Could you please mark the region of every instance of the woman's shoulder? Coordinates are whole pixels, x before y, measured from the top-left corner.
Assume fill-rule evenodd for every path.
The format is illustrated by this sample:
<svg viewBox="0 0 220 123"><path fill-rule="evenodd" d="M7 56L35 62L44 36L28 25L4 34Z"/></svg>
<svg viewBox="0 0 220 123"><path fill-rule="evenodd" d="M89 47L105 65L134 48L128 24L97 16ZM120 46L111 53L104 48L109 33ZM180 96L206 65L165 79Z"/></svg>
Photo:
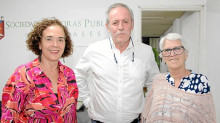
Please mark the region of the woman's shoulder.
<svg viewBox="0 0 220 123"><path fill-rule="evenodd" d="M64 72L64 74L71 74L69 73L73 74L74 73L72 68L68 67L70 66L65 65L60 62L59 61L60 69L60 70Z"/></svg>
<svg viewBox="0 0 220 123"><path fill-rule="evenodd" d="M201 93L201 94L210 92L210 87L208 78L204 75L203 74L191 72L191 74L189 76L190 81L191 85L191 87L194 87L194 91L197 93Z"/></svg>
<svg viewBox="0 0 220 123"><path fill-rule="evenodd" d="M27 80L27 76L29 76L30 72L30 71L34 71L35 72L32 68L34 68L30 66L33 66L33 61L26 63L18 66L11 75L7 82L7 84L11 84L12 83L16 85L17 84L21 85L22 83L22 88L24 89L29 83Z"/></svg>
<svg viewBox="0 0 220 123"><path fill-rule="evenodd" d="M160 73L156 75L155 75L154 79L162 79L163 78L164 79L168 73L166 72L164 73Z"/></svg>
<svg viewBox="0 0 220 123"><path fill-rule="evenodd" d="M189 77L193 80L198 80L196 81L201 80L198 82L204 82L208 83L208 80L207 76L203 75L205 74L191 72L191 73Z"/></svg>
<svg viewBox="0 0 220 123"><path fill-rule="evenodd" d="M38 58L37 58L33 60L23 64L19 65L15 70L15 72L21 72L21 69L24 69L31 70L36 63L37 61L38 63Z"/></svg>
<svg viewBox="0 0 220 123"><path fill-rule="evenodd" d="M166 81L166 77L168 73L167 72L165 73L160 73L156 75L155 76L153 80L153 84L154 84L157 83L155 84L162 83L165 81Z"/></svg>

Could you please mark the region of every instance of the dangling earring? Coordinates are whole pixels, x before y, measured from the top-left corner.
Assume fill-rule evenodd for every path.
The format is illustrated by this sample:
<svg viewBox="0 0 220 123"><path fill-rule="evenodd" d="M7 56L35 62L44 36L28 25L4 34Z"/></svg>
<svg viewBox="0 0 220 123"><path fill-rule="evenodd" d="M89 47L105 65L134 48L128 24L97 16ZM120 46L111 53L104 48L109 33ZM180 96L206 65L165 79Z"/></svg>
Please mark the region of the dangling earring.
<svg viewBox="0 0 220 123"><path fill-rule="evenodd" d="M42 52L40 49L39 60L41 63L41 58Z"/></svg>

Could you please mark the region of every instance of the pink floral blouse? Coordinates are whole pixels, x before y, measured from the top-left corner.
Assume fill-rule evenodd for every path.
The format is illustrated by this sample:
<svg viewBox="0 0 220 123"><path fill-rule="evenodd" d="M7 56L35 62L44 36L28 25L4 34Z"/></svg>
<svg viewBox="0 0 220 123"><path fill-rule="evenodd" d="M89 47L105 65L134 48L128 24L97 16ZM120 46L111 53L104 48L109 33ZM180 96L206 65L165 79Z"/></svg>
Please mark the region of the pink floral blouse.
<svg viewBox="0 0 220 123"><path fill-rule="evenodd" d="M37 57L35 60L26 64L19 66L12 75L7 82L3 90L2 101L2 114L1 121L2 123L7 122L11 122L26 123L24 122L33 123L46 123L50 122L63 123L61 122L70 123L77 123L76 111L78 94L78 88L75 79L75 75L72 69L64 65L59 62L59 68L58 91L56 95L52 89L52 84L48 77L44 73L40 67L39 60Z"/></svg>

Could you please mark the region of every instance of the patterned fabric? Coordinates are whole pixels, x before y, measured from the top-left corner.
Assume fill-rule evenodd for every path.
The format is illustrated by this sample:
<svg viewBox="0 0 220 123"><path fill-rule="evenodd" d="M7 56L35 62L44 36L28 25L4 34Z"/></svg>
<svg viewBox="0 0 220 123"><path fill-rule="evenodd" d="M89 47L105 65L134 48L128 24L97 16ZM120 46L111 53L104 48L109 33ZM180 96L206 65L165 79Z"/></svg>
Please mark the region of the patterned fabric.
<svg viewBox="0 0 220 123"><path fill-rule="evenodd" d="M52 89L52 84L49 79L44 73L40 67L39 60L37 57L35 60L29 63L19 66L12 75L9 79L5 86L3 90L2 101L2 112L1 123L5 122L10 123L8 122L39 123L46 123L50 122L63 123L61 122L70 123L77 123L76 112L78 93L78 88L75 79L75 75L72 69L68 68L69 67L62 65L59 61L59 77L57 85L58 91L56 95Z"/></svg>
<svg viewBox="0 0 220 123"><path fill-rule="evenodd" d="M152 86L146 98L146 100L145 105L143 109L141 123L216 123L216 115L213 98L211 92L204 94L193 94L179 89L172 86L167 82L166 78L166 74L158 74L155 78L153 82Z"/></svg>
<svg viewBox="0 0 220 123"><path fill-rule="evenodd" d="M210 92L210 86L208 85L208 81L207 77L201 74L197 74L192 72L191 73L189 76L185 77L182 79L181 80L180 86L178 88L185 91L192 93L197 93L202 94ZM171 76L169 72L166 77L166 79L171 85L175 86L174 81L174 80Z"/></svg>

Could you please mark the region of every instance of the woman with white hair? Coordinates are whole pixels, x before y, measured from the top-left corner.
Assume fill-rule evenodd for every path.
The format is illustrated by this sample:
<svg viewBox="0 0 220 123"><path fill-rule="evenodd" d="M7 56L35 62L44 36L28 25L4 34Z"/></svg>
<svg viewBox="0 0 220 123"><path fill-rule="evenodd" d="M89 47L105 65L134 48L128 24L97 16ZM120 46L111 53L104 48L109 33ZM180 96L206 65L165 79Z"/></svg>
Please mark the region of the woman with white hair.
<svg viewBox="0 0 220 123"><path fill-rule="evenodd" d="M216 117L213 99L207 77L204 75L195 73L190 70L186 69L185 62L188 56L187 44L186 43L181 35L177 33L170 33L160 39L160 47L161 51L160 56L166 64L168 68L169 72L165 73L158 74L154 79L151 89L148 94L144 109L142 113L142 123L160 122L191 123L205 123L216 123Z"/></svg>

